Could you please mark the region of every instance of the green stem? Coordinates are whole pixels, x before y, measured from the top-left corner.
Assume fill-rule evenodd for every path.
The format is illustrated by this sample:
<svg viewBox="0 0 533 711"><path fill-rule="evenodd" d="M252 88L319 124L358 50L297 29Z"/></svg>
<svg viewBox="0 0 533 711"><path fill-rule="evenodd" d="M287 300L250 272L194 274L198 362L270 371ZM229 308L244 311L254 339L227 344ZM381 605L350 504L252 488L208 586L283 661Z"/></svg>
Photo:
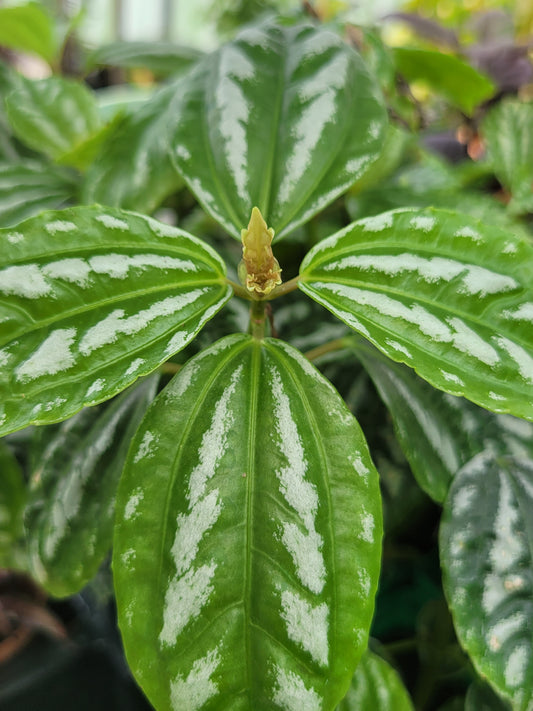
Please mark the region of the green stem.
<svg viewBox="0 0 533 711"><path fill-rule="evenodd" d="M349 337L336 339L310 350L304 354L308 360L313 361L326 354L344 349L349 345Z"/></svg>
<svg viewBox="0 0 533 711"><path fill-rule="evenodd" d="M241 298L252 301L254 298L252 292L250 292L243 286L235 282L228 278L226 278L226 282L231 286L233 290L235 295Z"/></svg>
<svg viewBox="0 0 533 711"><path fill-rule="evenodd" d="M292 279L277 286L266 298L266 300L271 300L277 298L293 291L298 288L298 282L301 277L297 276Z"/></svg>
<svg viewBox="0 0 533 711"><path fill-rule="evenodd" d="M254 300L253 299L250 310L250 321L249 332L256 340L261 340L265 337L266 317L266 305L264 301Z"/></svg>

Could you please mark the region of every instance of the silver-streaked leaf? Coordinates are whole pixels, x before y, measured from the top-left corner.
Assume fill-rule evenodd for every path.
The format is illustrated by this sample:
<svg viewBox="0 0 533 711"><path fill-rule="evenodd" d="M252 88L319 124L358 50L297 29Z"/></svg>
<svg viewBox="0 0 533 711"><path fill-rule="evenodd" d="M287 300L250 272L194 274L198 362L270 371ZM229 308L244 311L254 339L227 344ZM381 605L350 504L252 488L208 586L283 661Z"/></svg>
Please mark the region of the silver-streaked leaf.
<svg viewBox="0 0 533 711"><path fill-rule="evenodd" d="M186 76L175 101L175 118L170 131L171 155L181 173L205 209L234 236L240 239L240 230L248 224L253 206L257 206L278 239L312 217L354 183L381 153L386 115L376 80L371 77L359 55L332 32L309 25L285 26L269 24L244 30L237 38L206 58Z"/></svg>
<svg viewBox="0 0 533 711"><path fill-rule="evenodd" d="M107 406L88 407L63 423L50 439L39 463L39 467L32 475L32 487L26 509L25 520L30 571L33 577L51 594L57 597L73 595L93 578L105 556L111 549L116 488L132 438L148 406L154 398L157 390L158 376L152 375L120 395Z"/></svg>
<svg viewBox="0 0 533 711"><path fill-rule="evenodd" d="M392 211L356 222L320 243L308 253L301 266L300 288L369 340L393 360L407 364L434 386L456 395L462 395L492 411L533 419L533 247L529 241L461 214L442 210L425 209Z"/></svg>
<svg viewBox="0 0 533 711"><path fill-rule="evenodd" d="M383 659L369 650L367 650L356 668L349 691L337 708L337 711L414 711L414 707L407 691L397 671Z"/></svg>
<svg viewBox="0 0 533 711"><path fill-rule="evenodd" d="M149 373L190 342L202 327L232 295L226 282L224 265L216 253L201 241L180 230L141 215L111 208L79 207L40 215L12 228L0 230L0 295L0 434L10 432L30 424L43 424L65 419L87 405L96 404L120 392L142 375Z"/></svg>
<svg viewBox="0 0 533 711"><path fill-rule="evenodd" d="M5 227L16 224L44 210L58 208L64 205L76 192L75 180L69 171L56 165L27 160L14 163L8 162L0 162L0 227Z"/></svg>
<svg viewBox="0 0 533 711"><path fill-rule="evenodd" d="M488 448L498 454L507 454L530 459L533 464L533 423L508 415L497 415L475 405L467 400L436 389L403 364L394 362L387 358L363 339L354 337L351 341L352 347L368 372L391 415L398 440L419 485L432 498L441 504L445 498L450 484L457 471L476 454Z"/></svg>
<svg viewBox="0 0 533 711"><path fill-rule="evenodd" d="M455 477L445 503L440 532L440 548L444 588L454 620L458 637L481 675L489 680L499 693L510 700L514 711L528 711L533 705L533 463L529 460L495 456L492 452L483 452L470 461Z"/></svg>
<svg viewBox="0 0 533 711"><path fill-rule="evenodd" d="M5 99L8 118L15 134L24 144L55 159L59 159L64 155L70 152L99 130L100 124L96 103L90 91L79 82L55 76L39 80L31 80L20 76L16 84L16 88Z"/></svg>
<svg viewBox="0 0 533 711"><path fill-rule="evenodd" d="M300 353L281 341L234 335L217 342L188 362L150 408L134 440L119 487L113 565L120 625L129 664L157 711L215 709L310 711L333 710L348 689L355 665L365 649L378 577L382 528L378 478L359 427L337 392Z"/></svg>

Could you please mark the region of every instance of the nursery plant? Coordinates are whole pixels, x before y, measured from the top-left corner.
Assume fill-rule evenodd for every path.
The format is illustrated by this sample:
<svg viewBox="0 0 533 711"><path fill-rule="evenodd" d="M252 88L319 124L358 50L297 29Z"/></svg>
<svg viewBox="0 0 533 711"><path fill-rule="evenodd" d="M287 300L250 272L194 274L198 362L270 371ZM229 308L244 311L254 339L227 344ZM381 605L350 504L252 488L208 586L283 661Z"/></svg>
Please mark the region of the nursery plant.
<svg viewBox="0 0 533 711"><path fill-rule="evenodd" d="M357 419L336 389L316 366L343 357L369 376L392 418L398 441L420 488L443 508L440 543L443 584L459 641L489 688L476 681L467 694L470 708L533 709L533 248L526 225L512 220L530 209L531 167L523 157L533 144L528 104L513 102L496 107L486 125L495 158L491 167L514 198L512 216L483 195L471 212L459 182L447 203L443 195L349 220L396 170L406 139L387 113L407 115L405 97L390 97L389 56L371 32L366 37L368 63L335 27L295 18L253 24L212 54L176 56L182 72L136 110L128 109L104 123L89 88L58 75L34 82L5 68L3 193L0 265L0 431L3 436L32 426L31 485L26 489L8 437L2 449L4 564L25 568L55 598L75 594L93 578L110 551L120 631L131 670L156 711L246 709L300 711L414 708L397 674L368 644L380 571L383 526L379 476ZM150 215L178 190L203 208L204 216L174 227ZM507 131L509 113L522 122L524 149L498 162L499 121ZM494 94L492 83L456 57L456 70L479 80L477 104ZM459 109L471 115L475 107L460 97ZM297 269L288 256L306 252ZM56 65L50 42L45 59ZM450 209L456 198L466 212Z"/></svg>

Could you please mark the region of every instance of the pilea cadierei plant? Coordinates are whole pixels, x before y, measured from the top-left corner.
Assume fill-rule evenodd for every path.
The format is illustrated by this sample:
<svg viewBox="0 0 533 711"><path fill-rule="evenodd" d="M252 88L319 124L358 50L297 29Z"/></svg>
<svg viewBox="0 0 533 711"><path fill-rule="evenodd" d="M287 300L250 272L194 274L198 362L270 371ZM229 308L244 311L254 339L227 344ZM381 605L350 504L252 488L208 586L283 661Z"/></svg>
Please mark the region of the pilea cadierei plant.
<svg viewBox="0 0 533 711"><path fill-rule="evenodd" d="M297 276L287 279L275 255L277 243L313 219L364 175L383 151L388 116L376 82L357 52L331 31L313 25L271 22L247 29L156 95L162 119L146 128L143 166L164 181L184 182L210 216L242 246L242 263L228 265L208 243L148 216L161 195L139 197L140 212L91 204L44 212L0 231L0 423L3 436L28 426L62 422L41 453L26 509L29 569L52 596L72 595L92 579L114 540L112 565L120 627L130 668L157 711L412 709L411 703L393 670L367 648L381 561L382 519L378 475L357 421L333 386L297 348L274 336L276 303L297 289L355 331L337 342L365 367L390 412L419 485L444 508L440 542L445 589L460 640L480 674L519 711L533 708L533 469L526 453L533 419L533 247L528 239L460 213L438 209L398 209L359 220L317 242L304 258ZM161 367L192 342L206 323L234 298L249 303L249 331L227 335L191 357L161 390ZM21 83L7 100L7 112L14 127L33 126L34 144L50 140L20 96L54 90L52 105L62 100L60 79ZM70 148L67 133L56 136L52 154L81 169L92 147ZM113 186L96 180L90 166L82 191L84 203L104 203ZM86 123L70 127L82 137L97 119L86 112Z"/></svg>

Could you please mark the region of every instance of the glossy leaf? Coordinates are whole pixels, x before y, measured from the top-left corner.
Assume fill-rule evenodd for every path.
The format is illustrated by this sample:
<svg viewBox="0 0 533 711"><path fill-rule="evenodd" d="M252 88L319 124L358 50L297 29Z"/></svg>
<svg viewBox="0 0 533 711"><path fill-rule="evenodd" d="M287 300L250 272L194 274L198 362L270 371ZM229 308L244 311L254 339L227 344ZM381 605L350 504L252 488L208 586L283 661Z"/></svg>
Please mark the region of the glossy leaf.
<svg viewBox="0 0 533 711"><path fill-rule="evenodd" d="M0 45L14 49L38 55L49 63L53 63L58 49L55 37L52 19L44 9L40 2L30 2L26 4L12 7L0 7Z"/></svg>
<svg viewBox="0 0 533 711"><path fill-rule="evenodd" d="M139 109L119 119L105 141L97 158L87 172L82 187L82 202L89 204L96 202L150 213L161 203L163 199L183 185L183 181L170 161L165 129L172 119L171 102L179 88L178 84L164 89Z"/></svg>
<svg viewBox="0 0 533 711"><path fill-rule="evenodd" d="M465 700L464 711L511 711L511 707L508 702L499 697L488 684L480 681L475 681L468 689Z"/></svg>
<svg viewBox="0 0 533 711"><path fill-rule="evenodd" d="M59 77L55 77L34 81L20 77L17 88L6 97L6 107L9 120L16 136L28 146L55 159L59 159L72 150L99 129L100 125L96 104L92 95L81 83Z"/></svg>
<svg viewBox="0 0 533 711"><path fill-rule="evenodd" d="M25 518L28 535L28 551L31 574L49 593L57 597L73 595L94 577L102 561L111 548L115 497L116 489L131 440L148 406L155 397L158 377L153 375L123 393L109 405L84 409L72 418L63 423L55 434L50 437L37 469L33 474L33 485Z"/></svg>
<svg viewBox="0 0 533 711"><path fill-rule="evenodd" d="M47 164L35 161L19 161L15 163L0 162L0 226L5 227L16 224L44 210L61 207L72 197L76 189L73 177L69 171Z"/></svg>
<svg viewBox="0 0 533 711"><path fill-rule="evenodd" d="M278 238L312 217L355 182L378 156L382 147L386 116L376 85L359 55L332 32L306 25L284 27L272 24L243 31L238 38L207 58L185 77L175 102L173 127L170 136L172 158L204 208L234 236L240 239L240 230L248 224L252 208L256 205Z"/></svg>
<svg viewBox="0 0 533 711"><path fill-rule="evenodd" d="M533 704L533 464L531 460L501 457L485 452L479 454L456 475L445 504L440 534L440 545L444 587L453 616L459 640L471 657L480 674L488 679L501 694L511 700L514 711L527 711Z"/></svg>
<svg viewBox="0 0 533 711"><path fill-rule="evenodd" d="M502 184L510 191L512 198L508 208L513 212L533 212L533 102L508 101L501 102L488 113L482 125L482 130L488 152L496 175Z"/></svg>
<svg viewBox="0 0 533 711"><path fill-rule="evenodd" d="M102 66L106 65L133 69L138 68L146 69L161 77L169 76L183 72L203 56L202 52L191 47L186 47L163 41L154 42L140 41L118 41L100 47L90 54L88 61L90 67Z"/></svg>
<svg viewBox="0 0 533 711"><path fill-rule="evenodd" d="M20 559L20 553L18 545L23 532L22 515L26 499L26 486L20 466L6 445L0 442L0 568L17 567Z"/></svg>
<svg viewBox="0 0 533 711"><path fill-rule="evenodd" d="M358 338L351 341L352 347L368 372L391 415L398 440L419 485L431 498L440 503L445 499L450 483L457 471L476 454L487 448L492 448L495 453L529 457L533 463L533 423L507 415L496 415L462 398L454 396L436 389L417 376L413 370L384 356L366 341Z"/></svg>
<svg viewBox="0 0 533 711"><path fill-rule="evenodd" d="M30 423L41 424L65 419L86 405L96 404L118 393L142 375L149 373L192 340L201 328L231 296L231 289L226 285L223 263L209 247L186 233L137 214L112 209L81 207L45 213L13 228L0 231L0 291L4 297L0 306L0 432L4 433L21 428Z"/></svg>
<svg viewBox="0 0 533 711"><path fill-rule="evenodd" d="M355 671L349 691L337 708L338 711L415 711L408 693L398 673L383 659L367 649Z"/></svg>
<svg viewBox="0 0 533 711"><path fill-rule="evenodd" d="M300 288L369 340L393 360L406 363L434 386L456 395L463 395L487 409L533 420L533 249L530 242L458 213L428 209L390 212L356 222L315 246L302 262Z"/></svg>
<svg viewBox="0 0 533 711"><path fill-rule="evenodd" d="M426 82L438 93L469 116L471 116L475 108L481 103L492 97L496 88L489 78L479 72L462 60L452 55L430 50L414 48L399 47L394 49L394 58L397 69L409 82L419 80Z"/></svg>
<svg viewBox="0 0 533 711"><path fill-rule="evenodd" d="M119 487L113 565L119 617L127 658L137 679L158 711L236 708L254 710L315 711L333 709L347 691L356 663L365 649L378 576L381 540L381 513L377 475L359 427L338 394L300 353L278 339L257 340L236 334L223 339L188 362L152 405L134 440Z"/></svg>

